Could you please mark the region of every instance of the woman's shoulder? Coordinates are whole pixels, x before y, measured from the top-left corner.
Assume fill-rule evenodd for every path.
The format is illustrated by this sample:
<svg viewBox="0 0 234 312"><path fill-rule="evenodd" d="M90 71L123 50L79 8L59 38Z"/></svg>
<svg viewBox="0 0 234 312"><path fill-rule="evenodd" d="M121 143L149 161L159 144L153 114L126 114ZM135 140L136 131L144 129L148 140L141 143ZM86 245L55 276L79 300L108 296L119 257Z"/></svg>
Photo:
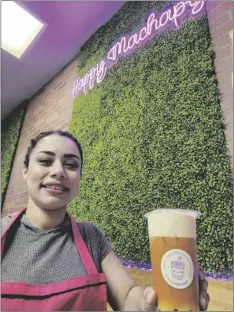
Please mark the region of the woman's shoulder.
<svg viewBox="0 0 234 312"><path fill-rule="evenodd" d="M1 218L1 234L3 234L10 222L11 222L12 218L13 217L15 213L10 213L12 214L9 214Z"/></svg>
<svg viewBox="0 0 234 312"><path fill-rule="evenodd" d="M108 238L103 231L103 230L93 223L88 221L84 221L80 222L77 222L78 228L81 234L81 235L86 242L95 242L101 247L109 249L111 248L111 245Z"/></svg>
<svg viewBox="0 0 234 312"><path fill-rule="evenodd" d="M95 224L89 221L78 221L76 222L78 227L78 228L83 235L84 232L90 236L91 235L97 235L98 231L101 235L102 232Z"/></svg>
<svg viewBox="0 0 234 312"><path fill-rule="evenodd" d="M8 214L2 217L1 218L2 222L6 223L10 223L10 222L12 218L15 214L16 213L10 213L12 214Z"/></svg>
<svg viewBox="0 0 234 312"><path fill-rule="evenodd" d="M112 252L112 247L110 242L102 230L93 223L88 221L83 221L81 222L77 222L78 228L83 239L86 244L87 245L90 252L93 257L93 259L96 259L95 263L96 263L99 269L100 269L100 265L102 261L111 250Z"/></svg>

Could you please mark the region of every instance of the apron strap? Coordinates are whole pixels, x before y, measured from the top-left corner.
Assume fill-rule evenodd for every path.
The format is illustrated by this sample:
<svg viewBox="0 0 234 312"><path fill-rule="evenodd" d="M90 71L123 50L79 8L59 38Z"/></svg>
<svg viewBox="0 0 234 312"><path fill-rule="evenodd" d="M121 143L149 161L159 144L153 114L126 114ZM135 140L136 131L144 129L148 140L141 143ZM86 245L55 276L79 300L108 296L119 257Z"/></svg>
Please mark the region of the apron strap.
<svg viewBox="0 0 234 312"><path fill-rule="evenodd" d="M84 242L83 238L82 238L77 225L76 221L70 213L68 213L71 222L75 243L80 254L81 258L86 270L87 270L88 275L97 274L97 270L94 262L89 252L87 247Z"/></svg>
<svg viewBox="0 0 234 312"><path fill-rule="evenodd" d="M19 219L26 209L25 207L24 209L23 209L12 214L12 218L10 222L3 233L2 232L1 239L1 257L2 257L4 250L6 237L9 230L15 222Z"/></svg>

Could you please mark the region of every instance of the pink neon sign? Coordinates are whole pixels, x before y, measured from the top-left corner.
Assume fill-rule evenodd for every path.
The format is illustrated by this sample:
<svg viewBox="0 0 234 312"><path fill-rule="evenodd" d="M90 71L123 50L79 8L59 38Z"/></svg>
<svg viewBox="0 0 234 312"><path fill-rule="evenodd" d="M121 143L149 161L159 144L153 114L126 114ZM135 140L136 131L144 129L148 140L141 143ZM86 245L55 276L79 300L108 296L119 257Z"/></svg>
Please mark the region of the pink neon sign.
<svg viewBox="0 0 234 312"><path fill-rule="evenodd" d="M116 63L120 58L129 54L153 38L157 34L168 28L179 29L182 23L182 21L185 17L192 18L196 17L203 12L205 1L185 1L176 3L175 5L160 13L154 11L149 16L144 27L139 30L130 36L126 35L116 42L108 52L106 58L102 60L93 67L81 78L76 79L73 85L73 98L77 97L80 93L86 93L94 87L95 83L101 83L104 79L108 69Z"/></svg>

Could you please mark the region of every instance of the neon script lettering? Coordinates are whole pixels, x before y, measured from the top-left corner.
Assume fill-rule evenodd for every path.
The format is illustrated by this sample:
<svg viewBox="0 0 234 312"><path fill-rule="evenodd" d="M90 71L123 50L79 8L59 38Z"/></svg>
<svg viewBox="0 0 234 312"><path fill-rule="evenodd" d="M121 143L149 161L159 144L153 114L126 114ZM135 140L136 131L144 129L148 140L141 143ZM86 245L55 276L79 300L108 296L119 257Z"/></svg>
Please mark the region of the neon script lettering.
<svg viewBox="0 0 234 312"><path fill-rule="evenodd" d="M99 63L84 75L84 77L80 79L79 78L74 82L73 87L73 97L75 97L79 95L81 93L87 93L88 90L93 88L95 82L98 83L102 82L105 77L107 68L106 65L105 60L104 62L103 60Z"/></svg>
<svg viewBox="0 0 234 312"><path fill-rule="evenodd" d="M108 52L106 58L102 60L87 72L82 78L78 78L74 83L72 92L74 98L82 93L86 94L88 90L92 89L95 83L101 83L104 79L108 69L116 63L120 58L129 54L153 38L157 34L162 31L169 28L179 29L185 16L191 18L195 17L203 12L205 1L188 1L184 2L179 2L160 14L156 12L152 12L149 16L146 22L146 25L130 36L123 36L120 40L116 42Z"/></svg>

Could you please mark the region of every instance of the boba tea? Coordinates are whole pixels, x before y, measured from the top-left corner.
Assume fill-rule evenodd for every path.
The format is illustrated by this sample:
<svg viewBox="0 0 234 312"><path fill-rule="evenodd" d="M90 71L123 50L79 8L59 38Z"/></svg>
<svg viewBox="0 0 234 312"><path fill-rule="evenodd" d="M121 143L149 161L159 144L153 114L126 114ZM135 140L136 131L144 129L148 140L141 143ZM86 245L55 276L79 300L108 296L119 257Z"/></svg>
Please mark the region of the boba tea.
<svg viewBox="0 0 234 312"><path fill-rule="evenodd" d="M148 221L148 227L152 268L153 274L154 287L158 297L158 307L160 311L199 311L199 299L198 276L196 237L196 220L200 213L196 211L183 210L179 209L158 209L145 215Z"/></svg>

